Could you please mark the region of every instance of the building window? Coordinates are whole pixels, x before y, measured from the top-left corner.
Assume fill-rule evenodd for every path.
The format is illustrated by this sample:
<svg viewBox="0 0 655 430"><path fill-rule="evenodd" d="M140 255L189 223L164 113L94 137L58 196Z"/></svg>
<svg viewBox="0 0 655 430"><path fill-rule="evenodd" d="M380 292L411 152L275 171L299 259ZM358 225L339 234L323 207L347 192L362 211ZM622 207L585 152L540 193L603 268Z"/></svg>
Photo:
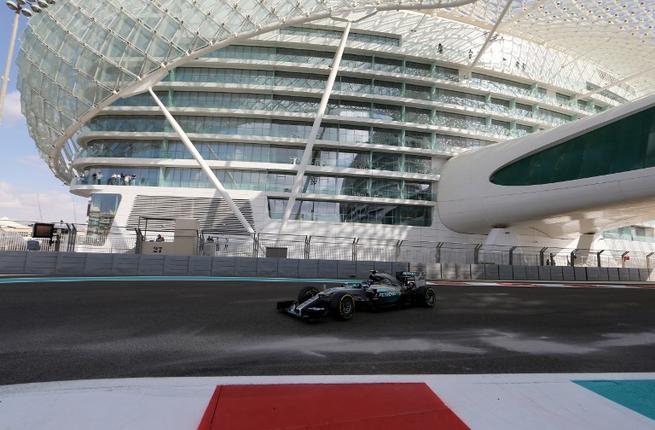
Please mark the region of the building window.
<svg viewBox="0 0 655 430"><path fill-rule="evenodd" d="M404 225L428 227L432 225L432 208L424 206L414 206L331 201L297 200L293 207L291 219L309 221L315 221L359 223L375 224ZM273 219L282 219L288 199L268 198L269 216Z"/></svg>
<svg viewBox="0 0 655 430"><path fill-rule="evenodd" d="M109 233L121 200L121 194L104 194L94 193L90 199L88 209L88 218L87 235L92 236L107 236Z"/></svg>

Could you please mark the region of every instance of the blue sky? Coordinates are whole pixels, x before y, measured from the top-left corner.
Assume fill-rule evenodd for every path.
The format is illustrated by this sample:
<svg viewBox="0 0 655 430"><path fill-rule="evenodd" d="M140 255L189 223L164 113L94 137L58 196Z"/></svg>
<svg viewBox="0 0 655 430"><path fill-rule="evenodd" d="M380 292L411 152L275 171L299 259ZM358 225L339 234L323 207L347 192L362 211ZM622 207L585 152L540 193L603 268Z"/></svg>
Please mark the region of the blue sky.
<svg viewBox="0 0 655 430"><path fill-rule="evenodd" d="M3 155L0 159L0 218L6 217L16 220L32 220L55 221L61 220L84 223L86 219L86 205L87 199L75 196L68 192L68 187L62 184L47 167L46 163L38 156L33 140L29 136L24 118L20 112L19 94L16 90L16 69L14 61L2 122L0 126L0 145ZM13 18L13 14L2 3L0 7L0 75L4 69ZM19 40L15 52L17 54L21 36L26 20L22 18L19 33Z"/></svg>

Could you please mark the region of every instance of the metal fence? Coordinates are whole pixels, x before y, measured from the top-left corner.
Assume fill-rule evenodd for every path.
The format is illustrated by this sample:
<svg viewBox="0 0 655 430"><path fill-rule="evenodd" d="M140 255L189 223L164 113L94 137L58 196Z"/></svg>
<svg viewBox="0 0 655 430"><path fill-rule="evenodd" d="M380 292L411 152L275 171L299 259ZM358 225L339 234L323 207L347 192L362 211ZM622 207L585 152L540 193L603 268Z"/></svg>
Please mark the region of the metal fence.
<svg viewBox="0 0 655 430"><path fill-rule="evenodd" d="M213 233L200 233L198 254L205 255L215 246L214 256L266 257L268 248L286 248L286 258L361 261L377 261L422 263L489 264L540 266L553 265L557 266L651 268L654 264L655 253L621 250L578 250L562 248L547 248L512 246L488 246L473 243L421 242L364 238L268 234L258 233L251 235L224 235ZM138 240L153 241L160 233L167 242L173 240L173 231L152 231L142 232L139 240L136 230L124 228L112 228L112 232L106 235L88 234L84 225L77 225L75 234L64 234L52 241L45 239L33 239L27 230L0 230L0 251L13 251L54 252L60 251L108 253L136 253ZM205 245L212 242L211 248Z"/></svg>

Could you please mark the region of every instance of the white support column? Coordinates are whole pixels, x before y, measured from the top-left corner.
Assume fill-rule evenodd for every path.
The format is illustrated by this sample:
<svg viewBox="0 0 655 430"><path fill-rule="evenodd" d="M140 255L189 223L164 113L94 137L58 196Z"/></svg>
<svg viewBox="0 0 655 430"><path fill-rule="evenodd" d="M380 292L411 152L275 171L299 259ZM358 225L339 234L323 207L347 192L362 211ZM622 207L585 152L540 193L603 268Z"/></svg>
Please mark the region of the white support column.
<svg viewBox="0 0 655 430"><path fill-rule="evenodd" d="M2 77L2 85L0 89L0 124L2 121L4 107L10 76L11 67L12 63L18 28L19 23L20 13L16 12L14 18L12 30L10 39L9 46L5 67L4 73Z"/></svg>
<svg viewBox="0 0 655 430"><path fill-rule="evenodd" d="M161 110L184 144L191 153L201 168L205 173L231 209L234 215L236 216L248 233L253 234L254 230L250 224L245 218L238 207L234 202L229 194L220 181L216 176L202 156L197 150L185 132L154 92L151 87L147 89Z"/></svg>
<svg viewBox="0 0 655 430"><path fill-rule="evenodd" d="M319 108L309 135L307 141L301 160L297 168L296 174L289 199L286 206L280 227L279 234L281 234L290 217L296 200L301 190L307 165L311 164L311 159L315 142L321 125L339 68L340 64L352 23L347 21L338 49L334 57L332 67L327 81L325 90L320 103Z"/></svg>

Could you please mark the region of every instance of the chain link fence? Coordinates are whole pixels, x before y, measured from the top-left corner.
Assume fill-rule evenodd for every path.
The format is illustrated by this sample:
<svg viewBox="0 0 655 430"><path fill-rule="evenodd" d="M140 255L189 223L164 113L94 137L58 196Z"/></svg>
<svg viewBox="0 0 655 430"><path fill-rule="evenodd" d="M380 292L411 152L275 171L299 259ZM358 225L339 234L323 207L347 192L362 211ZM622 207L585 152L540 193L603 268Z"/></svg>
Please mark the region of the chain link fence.
<svg viewBox="0 0 655 430"><path fill-rule="evenodd" d="M198 239L199 245L198 254L219 256L266 257L270 248L285 248L287 258L300 259L403 262L420 263L487 264L535 266L617 267L632 268L650 268L655 264L653 252L618 250L576 250L567 248L506 246L441 242L419 242L365 238L292 235L282 235L259 233L252 235L227 235L201 232ZM166 242L175 238L173 230L137 232L133 229L113 227L108 235L89 234L85 225L62 224L61 233L55 236L53 240L32 238L30 223L11 222L15 225L21 225L27 228L8 228L0 222L0 251L65 252L136 253L138 241L155 241L160 234ZM205 245L212 242L211 248Z"/></svg>

